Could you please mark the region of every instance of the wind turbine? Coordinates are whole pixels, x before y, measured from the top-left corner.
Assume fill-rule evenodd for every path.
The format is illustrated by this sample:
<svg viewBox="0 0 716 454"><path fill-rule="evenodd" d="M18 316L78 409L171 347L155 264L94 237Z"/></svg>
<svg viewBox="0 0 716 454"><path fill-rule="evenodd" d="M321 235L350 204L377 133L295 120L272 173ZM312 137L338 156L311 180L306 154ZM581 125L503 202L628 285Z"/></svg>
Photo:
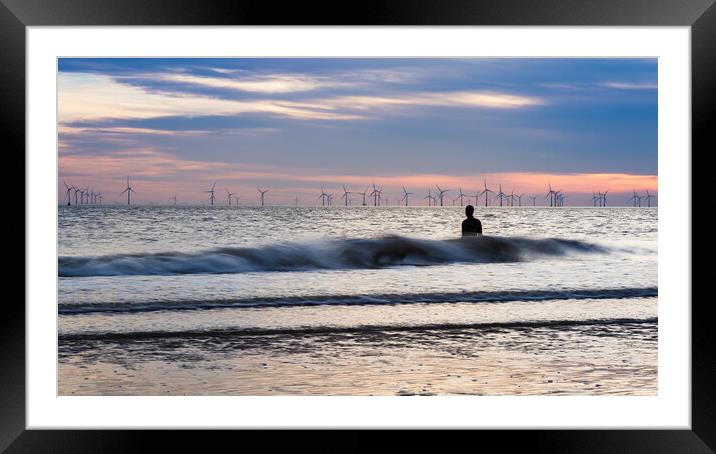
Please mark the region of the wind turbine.
<svg viewBox="0 0 716 454"><path fill-rule="evenodd" d="M499 191L496 196L499 200L500 205L498 206L502 207L503 205L503 199L506 198L506 194L504 193L503 192L501 188L501 183L499 186Z"/></svg>
<svg viewBox="0 0 716 454"><path fill-rule="evenodd" d="M370 186L367 186L363 192L357 192L354 194L361 195L362 195L362 206L366 206L366 195Z"/></svg>
<svg viewBox="0 0 716 454"><path fill-rule="evenodd" d="M441 208L443 206L444 194L450 191L441 189L437 184L436 187L438 191L439 192L437 196L440 200L440 204Z"/></svg>
<svg viewBox="0 0 716 454"><path fill-rule="evenodd" d="M231 206L231 202L232 198L233 197L235 193L232 193L227 190L229 189L225 189L226 195L227 193L228 205Z"/></svg>
<svg viewBox="0 0 716 454"><path fill-rule="evenodd" d="M388 206L389 202L389 201L387 197L383 197L383 187L380 187L377 191L377 198L378 206L380 206L382 202L383 203Z"/></svg>
<svg viewBox="0 0 716 454"><path fill-rule="evenodd" d="M98 194L99 204L102 205L103 195L104 194L100 193Z"/></svg>
<svg viewBox="0 0 716 454"><path fill-rule="evenodd" d="M599 197L598 197L596 193L593 190L593 195L592 199L593 205L595 208L597 205L597 201L599 201L601 207L601 193Z"/></svg>
<svg viewBox="0 0 716 454"><path fill-rule="evenodd" d="M256 189L260 194L261 205L262 207L264 206L265 198L265 194L270 191L268 189L264 190L261 190L261 189L257 187Z"/></svg>
<svg viewBox="0 0 716 454"><path fill-rule="evenodd" d="M374 180L372 184L373 190L370 194L374 199L374 206L378 206L379 204L380 197L381 193L376 187Z"/></svg>
<svg viewBox="0 0 716 454"><path fill-rule="evenodd" d="M564 192L558 191L556 196L557 202L557 206L562 207L564 206L564 199L568 197L563 193Z"/></svg>
<svg viewBox="0 0 716 454"><path fill-rule="evenodd" d="M555 198L556 192L552 189L551 184L552 183L548 183L549 187L549 191L548 192L545 196L545 200L548 196L550 199L550 207L556 206L555 205Z"/></svg>
<svg viewBox="0 0 716 454"><path fill-rule="evenodd" d="M564 206L564 200L566 196L563 191L560 190L555 192L555 206L561 207Z"/></svg>
<svg viewBox="0 0 716 454"><path fill-rule="evenodd" d="M480 195L485 195L485 206L487 207L489 204L489 195L490 193L494 193L495 192L489 189L488 188L486 184L486 180L484 180L484 189L481 193Z"/></svg>
<svg viewBox="0 0 716 454"><path fill-rule="evenodd" d="M518 200L518 206L521 207L521 202L522 198L524 195L525 194L521 194L517 196L513 196L516 197Z"/></svg>
<svg viewBox="0 0 716 454"><path fill-rule="evenodd" d="M640 205L640 199L635 190L635 187L633 190L633 196L627 200L632 201L633 201L633 206L636 207Z"/></svg>
<svg viewBox="0 0 716 454"><path fill-rule="evenodd" d="M175 195L172 197L174 201L174 206L178 205L177 204L177 194L175 191Z"/></svg>
<svg viewBox="0 0 716 454"><path fill-rule="evenodd" d="M341 198L341 199L345 199L345 206L348 206L350 201L349 198L349 194L351 194L351 192L347 191L346 187L343 184L342 186L344 194Z"/></svg>
<svg viewBox="0 0 716 454"><path fill-rule="evenodd" d="M66 182L63 181L63 185L64 184L66 188L66 192L67 206L71 206L70 199L70 193L74 188L72 185L68 186Z"/></svg>
<svg viewBox="0 0 716 454"><path fill-rule="evenodd" d="M602 194L601 195L603 205L602 206L606 207L607 205L607 200L606 196L609 191L609 189Z"/></svg>
<svg viewBox="0 0 716 454"><path fill-rule="evenodd" d="M322 203L322 207L326 205L326 198L329 196L327 195L329 194L325 193L323 185L321 185L321 194L317 197L321 198Z"/></svg>
<svg viewBox="0 0 716 454"><path fill-rule="evenodd" d="M405 206L407 206L409 205L408 200L408 196L414 194L414 193L409 193L403 185L402 187L404 194L403 199L402 197L399 201L405 200Z"/></svg>
<svg viewBox="0 0 716 454"><path fill-rule="evenodd" d="M508 196L510 199L510 206L514 206L514 200L516 196L515 196L514 192L514 188L513 188L510 195Z"/></svg>
<svg viewBox="0 0 716 454"><path fill-rule="evenodd" d="M80 189L73 186L74 196L75 205L77 205L78 204L77 199L78 199L77 195L82 191Z"/></svg>
<svg viewBox="0 0 716 454"><path fill-rule="evenodd" d="M82 205L84 204L84 189L80 188L78 190L79 194L80 192L79 204Z"/></svg>
<svg viewBox="0 0 716 454"><path fill-rule="evenodd" d="M536 206L536 202L537 196L530 196L530 198L532 199L533 205L531 206Z"/></svg>
<svg viewBox="0 0 716 454"><path fill-rule="evenodd" d="M216 182L215 182L210 190L204 191L202 192L207 193L208 193L210 194L209 199L210 197L210 202L212 206L214 205L215 197L215 188Z"/></svg>
<svg viewBox="0 0 716 454"><path fill-rule="evenodd" d="M465 195L462 191L461 187L459 187L459 193L456 198L456 201L459 197L460 201L460 205L462 208L463 204L463 199L465 196Z"/></svg>
<svg viewBox="0 0 716 454"><path fill-rule="evenodd" d="M432 206L432 202L434 201L435 197L431 195L431 188L429 188L429 191L427 196L423 198L428 199L428 206Z"/></svg>
<svg viewBox="0 0 716 454"><path fill-rule="evenodd" d="M129 182L129 178L127 175L127 186L124 191L121 192L120 195L126 192L127 194L127 204L130 205L131 205L131 193L134 192L136 193L130 185Z"/></svg>
<svg viewBox="0 0 716 454"><path fill-rule="evenodd" d="M646 190L646 194L647 194L645 197L647 201L647 207L651 207L651 202L650 202L652 198L655 198L655 196L651 195L648 190Z"/></svg>
<svg viewBox="0 0 716 454"><path fill-rule="evenodd" d="M295 196L294 200L295 202L295 206L298 206L299 200L298 196Z"/></svg>

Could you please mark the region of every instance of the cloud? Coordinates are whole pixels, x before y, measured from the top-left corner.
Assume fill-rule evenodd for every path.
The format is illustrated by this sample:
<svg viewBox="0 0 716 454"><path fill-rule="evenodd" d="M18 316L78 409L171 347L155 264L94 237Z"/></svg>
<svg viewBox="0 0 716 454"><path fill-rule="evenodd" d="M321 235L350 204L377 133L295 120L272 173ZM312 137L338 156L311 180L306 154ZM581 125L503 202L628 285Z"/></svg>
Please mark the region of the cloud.
<svg viewBox="0 0 716 454"><path fill-rule="evenodd" d="M365 110L372 110L376 108L384 108L413 106L436 107L466 107L504 109L514 109L535 106L545 104L545 100L535 97L485 91L456 91L454 92L438 92L416 93L392 96L347 96L325 99L318 102L323 105L333 108Z"/></svg>
<svg viewBox="0 0 716 454"><path fill-rule="evenodd" d="M116 118L143 119L171 116L236 115L252 113L260 113L276 115L305 120L354 120L363 118L359 116L327 111L318 106L279 100L261 100L241 101L221 99L205 96L172 94L149 92L139 87L119 83L109 76L84 73L60 73L59 78L59 120L64 123Z"/></svg>
<svg viewBox="0 0 716 454"><path fill-rule="evenodd" d="M615 89L626 90L647 90L658 89L658 83L643 82L604 82L602 86Z"/></svg>
<svg viewBox="0 0 716 454"><path fill-rule="evenodd" d="M211 77L186 74L161 74L149 76L151 79L163 81L203 86L208 87L250 92L278 94L311 91L319 89L343 87L350 87L356 85L352 83L339 81L326 77L297 74L247 75L242 73L232 77Z"/></svg>
<svg viewBox="0 0 716 454"><path fill-rule="evenodd" d="M534 97L495 92L479 91L421 92L391 96L347 96L327 98L316 98L304 101L297 101L274 99L240 100L230 100L198 95L149 92L140 87L120 83L109 76L85 73L59 73L59 120L64 123L116 118L143 119L170 116L238 115L253 113L276 115L301 120L360 120L375 117L376 109L386 109L400 107L463 107L505 109L514 109L544 104L544 100Z"/></svg>

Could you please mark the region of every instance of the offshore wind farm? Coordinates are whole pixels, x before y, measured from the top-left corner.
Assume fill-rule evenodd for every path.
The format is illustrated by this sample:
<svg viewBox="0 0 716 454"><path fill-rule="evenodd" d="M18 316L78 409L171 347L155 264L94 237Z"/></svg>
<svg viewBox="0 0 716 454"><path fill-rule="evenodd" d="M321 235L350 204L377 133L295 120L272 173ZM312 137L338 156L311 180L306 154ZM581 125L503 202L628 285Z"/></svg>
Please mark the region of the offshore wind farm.
<svg viewBox="0 0 716 454"><path fill-rule="evenodd" d="M521 207L524 193L516 194L514 188L510 194L503 193L501 183L497 194L486 186L488 181L484 180L484 189L471 192L474 198L463 192L461 186L452 202L453 207L459 202L460 207L471 204L480 205L481 200L485 207L493 206L506 207ZM74 184L63 181L65 192L59 194L60 206L85 205L103 205L104 196L103 192L96 192L88 187L84 189L77 188ZM363 201L355 206L388 206L383 188L377 189L373 180L373 205L366 204L366 195L371 186L367 186L363 192L352 192L347 190L345 185L340 185L343 195L339 198L344 201L344 206L353 206L351 195L361 196ZM657 196L645 189L642 196L634 187L630 196L623 198L623 205L616 206L648 207L657 206L655 200ZM533 206L564 207L567 196L564 190L554 190L549 182L543 203L537 204L538 196L531 196ZM422 200L414 201L412 206L437 206L437 199L451 191L449 189L443 190L439 185L435 185L437 196L432 195L433 188L429 186ZM604 191L591 192L591 199L584 197L585 203L576 206L606 207L609 188ZM210 190L194 191L208 194L205 201L195 198L190 202L183 202L184 205L201 205L220 206L215 195L216 181ZM302 206L332 206L331 199L332 195L325 192L327 186L321 185L320 191L315 199L307 198L313 202ZM278 206L299 205L298 195L285 192L272 204ZM258 205L263 207L267 204L266 195L270 189L262 190L257 187L258 195L255 201L249 199L241 203L246 206ZM225 191L227 196L223 205L238 207L241 195L236 192L230 192L227 187ZM399 198L397 193L395 206L410 206L408 196L417 194L401 186L403 196ZM128 175L125 189L116 195L126 195L126 205L132 205L131 194L137 192L130 185ZM173 196L169 198L176 207L178 191L175 191ZM125 205L124 201L115 198L112 205ZM77 203L77 193L81 194Z"/></svg>
<svg viewBox="0 0 716 454"><path fill-rule="evenodd" d="M657 64L655 59L167 59L61 58L58 76L58 170L56 204L58 220L58 394L70 395L658 395L658 287ZM466 236L464 226L478 221L480 231Z"/></svg>

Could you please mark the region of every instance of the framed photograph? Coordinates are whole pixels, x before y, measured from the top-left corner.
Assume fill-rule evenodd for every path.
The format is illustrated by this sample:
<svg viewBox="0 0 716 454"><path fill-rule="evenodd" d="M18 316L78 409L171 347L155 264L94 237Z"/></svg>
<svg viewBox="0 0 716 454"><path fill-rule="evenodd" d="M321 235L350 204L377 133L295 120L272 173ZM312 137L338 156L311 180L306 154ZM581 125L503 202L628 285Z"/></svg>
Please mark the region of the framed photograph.
<svg viewBox="0 0 716 454"><path fill-rule="evenodd" d="M548 429L521 433L526 447L563 451L612 451L617 444L626 450L712 452L714 444L712 392L713 346L705 309L691 298L691 196L691 150L710 142L706 117L714 102L712 42L716 11L711 2L662 2L646 11L634 1L595 5L561 1L543 2L528 11L517 2L497 11L487 3L454 2L442 5L381 6L349 18L338 15L317 21L310 10L271 12L253 4L174 7L72 1L41 5L3 0L3 114L3 128L26 158L26 306L9 307L4 348L2 448L9 452L91 449L122 449L120 429L373 428Z"/></svg>

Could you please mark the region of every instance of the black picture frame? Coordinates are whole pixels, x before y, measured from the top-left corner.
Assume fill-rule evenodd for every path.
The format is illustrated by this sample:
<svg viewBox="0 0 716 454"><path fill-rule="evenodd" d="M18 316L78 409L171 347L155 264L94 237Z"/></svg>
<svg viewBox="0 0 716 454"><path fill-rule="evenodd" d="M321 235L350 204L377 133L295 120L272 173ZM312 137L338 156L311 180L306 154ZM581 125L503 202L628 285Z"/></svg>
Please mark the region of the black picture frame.
<svg viewBox="0 0 716 454"><path fill-rule="evenodd" d="M268 1L148 0L0 0L0 129L6 154L23 155L25 143L25 76L26 26L197 25L392 25L637 26L691 26L692 112L692 156L716 149L709 121L716 105L716 7L713 0L518 0L472 1L467 0L359 2L351 4L341 2L319 3L287 2L281 5ZM559 430L537 431L481 431L478 437L469 434L468 446L487 446L495 441L510 448L555 452L714 452L716 448L716 407L714 387L716 368L716 353L708 298L682 302L692 306L692 371L691 430ZM236 437L230 431L208 437L187 432L25 430L25 310L15 298L7 298L3 304L0 322L0 452L120 452L149 449L142 438L160 438L166 451L172 445L209 451ZM334 433L342 438L342 446L312 445L313 449L340 451L374 448L363 432L350 434ZM381 447L408 449L413 445L423 445L425 434L412 433L396 441L382 442ZM452 435L441 442L441 450L460 447ZM302 448L301 435L295 433L285 439Z"/></svg>

